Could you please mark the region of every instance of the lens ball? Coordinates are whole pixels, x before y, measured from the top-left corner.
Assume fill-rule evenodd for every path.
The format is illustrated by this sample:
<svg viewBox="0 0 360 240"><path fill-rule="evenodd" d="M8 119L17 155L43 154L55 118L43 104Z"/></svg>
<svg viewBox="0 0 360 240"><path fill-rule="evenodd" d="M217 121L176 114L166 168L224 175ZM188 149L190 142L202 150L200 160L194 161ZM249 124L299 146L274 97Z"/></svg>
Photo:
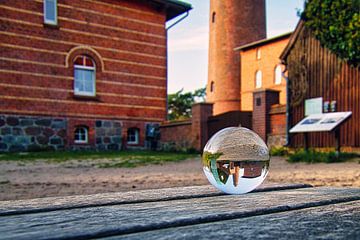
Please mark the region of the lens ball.
<svg viewBox="0 0 360 240"><path fill-rule="evenodd" d="M246 128L240 127L230 127L221 130L211 137L204 148L202 158L203 170L210 183L218 189L229 194L242 194L252 191L262 183L268 174L270 159L269 151L263 140L254 132Z"/></svg>

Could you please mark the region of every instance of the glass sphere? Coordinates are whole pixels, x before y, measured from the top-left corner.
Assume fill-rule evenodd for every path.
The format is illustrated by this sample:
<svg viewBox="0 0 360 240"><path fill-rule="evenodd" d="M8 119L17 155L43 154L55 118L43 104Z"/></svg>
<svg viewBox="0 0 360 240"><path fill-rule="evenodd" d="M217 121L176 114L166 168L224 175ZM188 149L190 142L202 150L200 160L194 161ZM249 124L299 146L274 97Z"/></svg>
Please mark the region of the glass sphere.
<svg viewBox="0 0 360 240"><path fill-rule="evenodd" d="M251 191L260 185L267 176L270 162L269 150L263 140L255 133L247 128L239 127L230 127L221 130L211 137L204 148L202 158L203 170L210 183L218 189L229 194L243 194Z"/></svg>

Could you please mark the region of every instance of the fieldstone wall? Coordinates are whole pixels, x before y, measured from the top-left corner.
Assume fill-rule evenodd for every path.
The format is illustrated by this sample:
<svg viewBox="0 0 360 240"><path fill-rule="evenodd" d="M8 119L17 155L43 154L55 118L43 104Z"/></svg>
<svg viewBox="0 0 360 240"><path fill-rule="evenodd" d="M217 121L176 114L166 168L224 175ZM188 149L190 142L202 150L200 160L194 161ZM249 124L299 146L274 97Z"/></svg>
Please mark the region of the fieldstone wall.
<svg viewBox="0 0 360 240"><path fill-rule="evenodd" d="M66 131L67 123L66 119L45 117L40 117L5 115L0 115L0 152L14 152L29 151L52 150L61 150L65 149L66 141Z"/></svg>
<svg viewBox="0 0 360 240"><path fill-rule="evenodd" d="M122 140L121 136L122 130L122 125L121 121L101 120L96 120L95 125L95 141L96 149L99 150L120 150L122 145Z"/></svg>

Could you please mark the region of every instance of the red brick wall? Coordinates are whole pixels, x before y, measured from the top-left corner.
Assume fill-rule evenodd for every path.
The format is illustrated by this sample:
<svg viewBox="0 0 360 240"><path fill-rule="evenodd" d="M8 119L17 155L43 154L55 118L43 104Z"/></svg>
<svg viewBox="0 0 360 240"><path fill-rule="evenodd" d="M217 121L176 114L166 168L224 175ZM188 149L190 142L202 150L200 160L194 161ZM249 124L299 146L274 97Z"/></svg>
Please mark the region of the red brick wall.
<svg viewBox="0 0 360 240"><path fill-rule="evenodd" d="M50 27L43 24L43 1L4 0L0 2L0 113L23 115L59 116L74 118L101 119L114 119L128 121L131 126L135 120L142 130L146 122L160 122L164 120L166 115L166 47L165 12L157 10L144 1L106 0L58 0L58 27ZM74 97L73 87L74 83L73 76L74 71L72 61L79 54L86 54L91 56L96 63L96 97L89 99L81 99ZM144 131L139 132L143 138Z"/></svg>
<svg viewBox="0 0 360 240"><path fill-rule="evenodd" d="M270 121L270 129L269 134L279 135L283 135L286 134L286 106L284 105L273 105L269 113Z"/></svg>
<svg viewBox="0 0 360 240"><path fill-rule="evenodd" d="M279 92L274 90L268 89L263 89L254 92L253 102L254 108L252 118L252 127L255 132L266 142L267 140L267 134L269 133L270 127L270 119L269 114L268 114L270 110L272 105L280 103L279 102Z"/></svg>
<svg viewBox="0 0 360 240"><path fill-rule="evenodd" d="M174 149L179 150L183 148L189 148L193 146L192 131L192 127L191 120L186 121L169 123L162 124L160 128L161 138L160 140L164 149L167 150L172 150ZM170 148L168 149L165 148Z"/></svg>
<svg viewBox="0 0 360 240"><path fill-rule="evenodd" d="M58 1L59 30L43 26L42 1L29 2L8 0L1 3L0 8L1 59L0 92L2 103L1 109L8 112L27 113L76 115L109 116L146 119L159 121L163 120L165 115L166 81L166 42L164 26L165 15L157 12L151 8L133 1L111 1L112 5L103 5L100 0L89 3L82 1ZM99 53L99 59L94 59L103 63L103 69L99 68L96 74L97 99L90 101L79 101L73 98L73 70L71 66L66 66L66 58L72 48L85 45L89 46ZM127 11L116 7L128 7L142 13Z"/></svg>
<svg viewBox="0 0 360 240"><path fill-rule="evenodd" d="M171 144L178 150L190 149L191 148L201 151L205 145L209 137L208 134L208 119L212 114L212 104L206 103L200 103L192 105L192 118L186 121L165 123L160 128L161 137L161 141L162 145Z"/></svg>

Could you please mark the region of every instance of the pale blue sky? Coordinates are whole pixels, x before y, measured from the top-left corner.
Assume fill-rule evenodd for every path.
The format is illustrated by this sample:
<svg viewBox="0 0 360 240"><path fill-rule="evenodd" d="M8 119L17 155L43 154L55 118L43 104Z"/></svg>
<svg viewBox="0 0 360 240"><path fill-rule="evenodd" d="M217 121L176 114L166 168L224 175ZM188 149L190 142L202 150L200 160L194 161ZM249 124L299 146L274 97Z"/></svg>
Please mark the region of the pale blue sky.
<svg viewBox="0 0 360 240"><path fill-rule="evenodd" d="M205 86L207 81L208 49L208 34L209 28L208 24L209 12L209 0L187 0L193 7L188 17L169 30L168 35L168 93L173 93L183 88L186 91L191 91ZM267 28L267 37L273 37L288 32L293 31L298 21L297 9L303 9L304 0L266 0ZM167 23L171 24L172 22Z"/></svg>

